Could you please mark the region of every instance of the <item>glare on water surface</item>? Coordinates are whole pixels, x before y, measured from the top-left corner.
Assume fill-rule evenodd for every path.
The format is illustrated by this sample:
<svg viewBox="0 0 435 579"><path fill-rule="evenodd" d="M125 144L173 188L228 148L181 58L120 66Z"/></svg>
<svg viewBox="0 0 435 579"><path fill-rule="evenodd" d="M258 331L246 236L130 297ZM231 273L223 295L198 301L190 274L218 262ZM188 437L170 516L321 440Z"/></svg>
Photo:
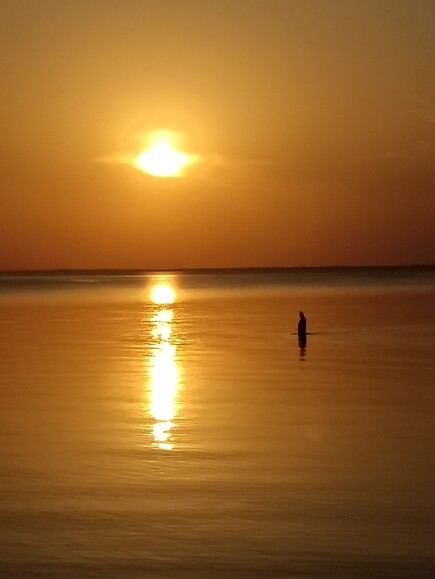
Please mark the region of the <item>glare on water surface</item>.
<svg viewBox="0 0 435 579"><path fill-rule="evenodd" d="M177 405L176 396L179 383L179 372L176 359L176 347L173 336L173 326L174 312L170 305L175 301L175 291L170 285L162 283L154 285L151 291L151 299L155 306L154 312L151 319L152 325L151 333L154 343L150 372L150 394L149 411L155 422L152 428L154 445L164 450L173 450L173 440L171 430L174 425L173 420L177 412Z"/></svg>
<svg viewBox="0 0 435 579"><path fill-rule="evenodd" d="M151 290L151 299L153 303L157 305L168 304L172 304L175 300L175 292L171 285L164 283L160 283L153 286Z"/></svg>

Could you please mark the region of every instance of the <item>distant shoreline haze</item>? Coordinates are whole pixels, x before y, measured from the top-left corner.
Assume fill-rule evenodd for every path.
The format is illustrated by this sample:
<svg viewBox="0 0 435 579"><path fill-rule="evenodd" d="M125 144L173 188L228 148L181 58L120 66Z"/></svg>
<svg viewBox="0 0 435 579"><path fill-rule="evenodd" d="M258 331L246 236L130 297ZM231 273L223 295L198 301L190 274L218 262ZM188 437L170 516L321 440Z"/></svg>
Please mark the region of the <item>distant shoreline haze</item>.
<svg viewBox="0 0 435 579"><path fill-rule="evenodd" d="M350 265L312 266L279 266L275 267L271 266L249 267L224 267L220 268L210 267L188 268L165 268L159 269L133 268L129 269L111 268L73 268L14 270L0 270L0 276L21 275L79 275L81 274L104 275L108 274L113 275L134 275L160 273L193 273L197 274L204 273L241 273L270 272L325 271L372 271L389 270L393 271L404 270L429 270L435 268L435 264L413 264L411 265L374 265L354 266Z"/></svg>

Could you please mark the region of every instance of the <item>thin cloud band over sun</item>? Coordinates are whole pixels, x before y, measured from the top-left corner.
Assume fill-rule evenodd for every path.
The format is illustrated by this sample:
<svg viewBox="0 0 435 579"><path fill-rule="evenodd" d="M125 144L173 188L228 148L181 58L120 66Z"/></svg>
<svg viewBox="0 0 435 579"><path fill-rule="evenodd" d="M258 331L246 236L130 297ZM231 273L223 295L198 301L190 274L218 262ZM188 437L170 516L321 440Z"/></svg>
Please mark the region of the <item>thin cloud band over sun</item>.
<svg viewBox="0 0 435 579"><path fill-rule="evenodd" d="M180 135L166 130L152 133L140 138L141 143L135 151L114 153L100 157L96 161L104 163L129 167L154 178L182 178L193 172L202 173L209 170L213 171L236 172L263 165L268 162L261 160L250 160L232 159L216 153L202 154L198 152L185 151L177 142L181 139Z"/></svg>
<svg viewBox="0 0 435 579"><path fill-rule="evenodd" d="M99 159L103 162L128 166L153 177L162 178L179 178L184 176L186 170L201 161L201 156L197 153L192 153L182 150L177 144L179 137L178 135L169 131L158 131L141 138L141 143L134 152L112 154Z"/></svg>

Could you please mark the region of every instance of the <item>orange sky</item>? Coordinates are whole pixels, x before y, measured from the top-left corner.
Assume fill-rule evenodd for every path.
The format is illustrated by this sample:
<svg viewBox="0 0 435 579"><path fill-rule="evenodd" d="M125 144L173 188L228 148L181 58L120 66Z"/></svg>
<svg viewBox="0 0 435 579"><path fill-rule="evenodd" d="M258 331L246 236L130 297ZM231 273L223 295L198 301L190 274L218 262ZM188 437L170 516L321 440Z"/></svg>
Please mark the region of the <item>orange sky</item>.
<svg viewBox="0 0 435 579"><path fill-rule="evenodd" d="M435 3L431 0L209 0L2 0L0 11L2 138L0 144L0 269L101 268L153 268L391 264L435 263L435 79L433 63L435 52ZM178 180L150 177L114 160L118 154L139 153L141 135L158 128L180 132L184 151L200 153L202 161Z"/></svg>

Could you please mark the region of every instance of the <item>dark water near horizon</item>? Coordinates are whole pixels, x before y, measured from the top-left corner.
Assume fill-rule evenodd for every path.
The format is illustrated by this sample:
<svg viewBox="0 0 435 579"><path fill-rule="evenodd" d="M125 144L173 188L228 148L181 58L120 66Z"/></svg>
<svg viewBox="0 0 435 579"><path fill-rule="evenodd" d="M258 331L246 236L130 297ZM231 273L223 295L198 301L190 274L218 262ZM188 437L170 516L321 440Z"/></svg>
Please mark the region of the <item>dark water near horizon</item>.
<svg viewBox="0 0 435 579"><path fill-rule="evenodd" d="M224 578L427 578L435 576L435 420L435 267L205 272L26 275L0 275L0 578ZM309 334L306 348L300 348L294 334L300 309L307 313Z"/></svg>

